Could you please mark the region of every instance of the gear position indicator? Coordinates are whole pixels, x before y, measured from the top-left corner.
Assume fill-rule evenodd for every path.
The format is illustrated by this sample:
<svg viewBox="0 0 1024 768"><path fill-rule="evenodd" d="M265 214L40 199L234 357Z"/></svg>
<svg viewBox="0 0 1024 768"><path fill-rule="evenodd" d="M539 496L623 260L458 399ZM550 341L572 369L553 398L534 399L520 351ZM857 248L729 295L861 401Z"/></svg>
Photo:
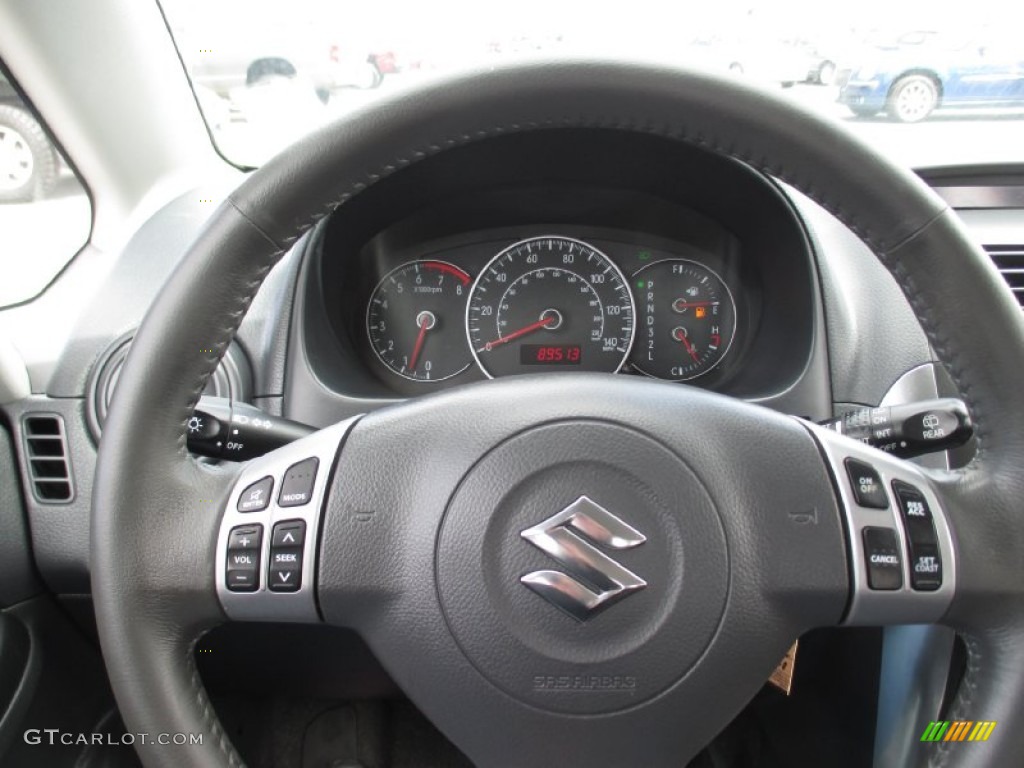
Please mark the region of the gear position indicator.
<svg viewBox="0 0 1024 768"><path fill-rule="evenodd" d="M682 259L668 259L649 264L633 274L633 283L637 305L639 326L632 361L636 368L649 376L672 381L684 381L696 378L714 369L729 353L736 327L736 311L732 295L723 280L713 271L698 263Z"/></svg>

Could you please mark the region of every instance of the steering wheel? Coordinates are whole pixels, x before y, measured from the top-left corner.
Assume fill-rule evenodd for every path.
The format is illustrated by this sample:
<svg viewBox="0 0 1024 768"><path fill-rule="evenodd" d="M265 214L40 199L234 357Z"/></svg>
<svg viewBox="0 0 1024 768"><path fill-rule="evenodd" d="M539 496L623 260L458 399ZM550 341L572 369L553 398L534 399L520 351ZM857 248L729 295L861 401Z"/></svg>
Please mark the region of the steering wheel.
<svg viewBox="0 0 1024 768"><path fill-rule="evenodd" d="M92 586L104 657L124 720L131 732L203 734L203 746L138 745L146 766L234 766L242 763L217 720L196 672L192 652L198 637L226 619L324 622L356 629L415 704L476 764L489 768L555 765L678 767L708 743L752 698L796 637L813 628L840 624L943 623L964 637L968 663L949 719L999 721L986 743L921 745L920 762L964 768L1005 764L1024 753L1024 526L1019 505L1024 493L1024 339L1019 306L950 210L915 176L892 165L843 129L772 95L711 75L619 63L573 62L524 65L453 79L396 97L311 135L254 173L218 208L144 319L124 368L100 448L92 517ZM784 180L824 206L861 237L896 278L971 412L978 440L976 459L963 471L926 471L768 409L693 388L632 378L576 374L517 377L452 389L340 423L241 466L208 466L187 454L184 425L271 266L317 221L373 183L429 156L503 134L584 127L652 134L706 148ZM845 464L852 459L870 464L884 487L885 510L858 505Z"/></svg>

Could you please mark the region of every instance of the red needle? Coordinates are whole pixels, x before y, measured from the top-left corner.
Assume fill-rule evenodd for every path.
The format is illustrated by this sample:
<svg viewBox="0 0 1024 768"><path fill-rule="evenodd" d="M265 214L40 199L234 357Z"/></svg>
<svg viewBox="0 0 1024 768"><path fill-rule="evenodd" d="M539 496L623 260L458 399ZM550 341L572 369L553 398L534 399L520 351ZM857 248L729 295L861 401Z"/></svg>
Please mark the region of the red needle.
<svg viewBox="0 0 1024 768"><path fill-rule="evenodd" d="M554 316L548 316L529 325L486 344L483 349L477 351L490 351L496 346L506 343L520 337L538 330L558 321L558 318Z"/></svg>
<svg viewBox="0 0 1024 768"><path fill-rule="evenodd" d="M420 315L419 331L412 353L409 363L409 368L410 372L415 370L422 347L423 346L426 334L431 324L429 316L425 313Z"/></svg>
<svg viewBox="0 0 1024 768"><path fill-rule="evenodd" d="M699 364L700 360L696 353L694 348L689 341L685 333L679 332L674 333L675 338L683 343L688 353L695 362Z"/></svg>

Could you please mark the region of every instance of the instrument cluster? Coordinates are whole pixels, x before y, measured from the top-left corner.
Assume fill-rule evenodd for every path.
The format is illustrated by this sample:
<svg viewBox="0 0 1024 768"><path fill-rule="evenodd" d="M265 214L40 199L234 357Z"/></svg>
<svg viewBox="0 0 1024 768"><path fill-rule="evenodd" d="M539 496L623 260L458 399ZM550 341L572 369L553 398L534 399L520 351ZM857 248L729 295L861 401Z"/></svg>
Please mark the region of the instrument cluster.
<svg viewBox="0 0 1024 768"><path fill-rule="evenodd" d="M537 234L516 233L510 236L480 235L468 242L423 247L375 259L365 299L365 345L370 366L379 378L410 386L558 370L636 373L671 381L693 381L728 367L745 307L733 298L744 295L740 271L731 248L705 249L686 244L597 232L571 233L554 228Z"/></svg>

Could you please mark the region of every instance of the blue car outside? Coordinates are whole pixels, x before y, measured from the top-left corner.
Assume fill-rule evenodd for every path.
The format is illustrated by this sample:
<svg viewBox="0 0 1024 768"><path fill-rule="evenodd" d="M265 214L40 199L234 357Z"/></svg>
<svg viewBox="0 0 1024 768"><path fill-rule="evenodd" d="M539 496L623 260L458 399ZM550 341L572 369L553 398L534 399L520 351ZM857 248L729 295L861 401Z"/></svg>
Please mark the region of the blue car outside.
<svg viewBox="0 0 1024 768"><path fill-rule="evenodd" d="M1012 51L977 44L963 45L953 49L927 44L889 49L877 49L858 66L841 73L839 101L859 116L870 116L883 112L899 122L917 122L926 118L938 108L973 107L1024 107L1024 46L1019 45Z"/></svg>

